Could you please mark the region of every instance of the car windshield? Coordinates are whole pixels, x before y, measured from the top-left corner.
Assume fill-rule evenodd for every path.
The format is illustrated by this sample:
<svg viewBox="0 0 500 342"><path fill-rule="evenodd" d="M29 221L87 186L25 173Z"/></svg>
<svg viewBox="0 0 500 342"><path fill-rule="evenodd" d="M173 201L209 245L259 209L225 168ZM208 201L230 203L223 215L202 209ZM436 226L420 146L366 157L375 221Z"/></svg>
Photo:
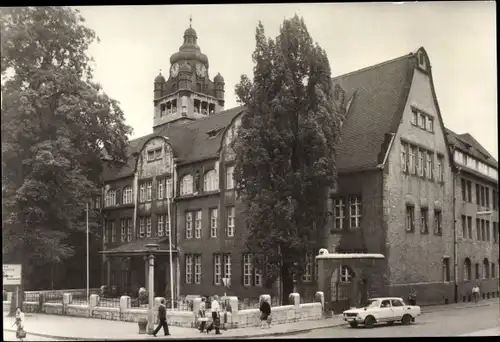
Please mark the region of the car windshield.
<svg viewBox="0 0 500 342"><path fill-rule="evenodd" d="M379 307L380 305L380 301L376 300L368 300L365 305L364 307L368 308L373 307Z"/></svg>

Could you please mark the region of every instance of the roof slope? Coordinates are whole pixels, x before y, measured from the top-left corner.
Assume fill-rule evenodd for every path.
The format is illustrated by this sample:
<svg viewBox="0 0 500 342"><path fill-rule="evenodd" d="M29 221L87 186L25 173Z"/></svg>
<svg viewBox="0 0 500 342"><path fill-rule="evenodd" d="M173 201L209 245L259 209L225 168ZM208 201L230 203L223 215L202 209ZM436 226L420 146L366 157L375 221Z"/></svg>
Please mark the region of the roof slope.
<svg viewBox="0 0 500 342"><path fill-rule="evenodd" d="M450 144L460 150L466 153L483 162L488 165L498 169L498 163L492 155L469 133L458 134L446 128L446 133Z"/></svg>
<svg viewBox="0 0 500 342"><path fill-rule="evenodd" d="M349 99L354 96L341 129L341 143L337 151L337 164L339 172L354 171L373 168L382 163L386 151L388 147L388 133L396 133L411 83L414 68L412 62L414 55L410 54L386 62L333 78L333 82L340 85L346 91L345 98Z"/></svg>
<svg viewBox="0 0 500 342"><path fill-rule="evenodd" d="M110 163L105 163L103 174L104 181L108 181L131 176L134 172L138 155L137 155L148 140L154 137L163 136L168 137L173 149L175 157L177 157L179 164L200 160L217 156L221 145L221 141L223 134L220 133L212 137L206 133L216 129L225 129L237 115L243 111L244 107L240 106L179 126L164 126L157 132L146 135L128 142L129 145L127 153L129 157L127 163L120 167L114 166Z"/></svg>

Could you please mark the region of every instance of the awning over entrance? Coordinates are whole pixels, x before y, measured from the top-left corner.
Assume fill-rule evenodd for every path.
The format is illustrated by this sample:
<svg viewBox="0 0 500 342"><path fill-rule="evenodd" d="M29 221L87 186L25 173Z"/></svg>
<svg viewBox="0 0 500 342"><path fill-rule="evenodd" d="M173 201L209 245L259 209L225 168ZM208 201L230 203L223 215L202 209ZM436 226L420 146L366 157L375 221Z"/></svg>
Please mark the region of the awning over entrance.
<svg viewBox="0 0 500 342"><path fill-rule="evenodd" d="M153 251L153 255L168 255L172 250L172 253L178 253L178 249L173 245L169 247L168 242L168 237L163 237L161 238L155 237L150 238L138 239L132 242L124 244L112 249L108 250L100 251L99 253L109 256L129 256L142 255L146 256L150 253L145 246L148 244L158 244L159 248Z"/></svg>

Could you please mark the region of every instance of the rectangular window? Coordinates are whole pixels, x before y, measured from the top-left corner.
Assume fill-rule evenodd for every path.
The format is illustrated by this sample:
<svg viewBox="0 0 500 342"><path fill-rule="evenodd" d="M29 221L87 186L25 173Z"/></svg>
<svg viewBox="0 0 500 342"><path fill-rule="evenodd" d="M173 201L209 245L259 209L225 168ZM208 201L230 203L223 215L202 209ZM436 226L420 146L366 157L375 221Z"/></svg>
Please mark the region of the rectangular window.
<svg viewBox="0 0 500 342"><path fill-rule="evenodd" d="M418 124L418 112L416 108L412 108L411 124L417 126Z"/></svg>
<svg viewBox="0 0 500 342"><path fill-rule="evenodd" d="M492 191L493 197L493 209L494 209L498 210L499 206L498 205L498 192L495 190Z"/></svg>
<svg viewBox="0 0 500 342"><path fill-rule="evenodd" d="M481 205L480 196L480 185L478 184L475 185L476 191L476 203L477 205Z"/></svg>
<svg viewBox="0 0 500 342"><path fill-rule="evenodd" d="M111 242L114 243L116 242L116 231L115 227L116 229L114 222L112 222L111 231Z"/></svg>
<svg viewBox="0 0 500 342"><path fill-rule="evenodd" d="M158 215L157 218L157 236L162 237L164 234L164 220L165 216L163 215Z"/></svg>
<svg viewBox="0 0 500 342"><path fill-rule="evenodd" d="M461 215L462 229L462 235L463 239L467 239L467 226L466 217L465 215Z"/></svg>
<svg viewBox="0 0 500 342"><path fill-rule="evenodd" d="M223 258L224 264L224 278L229 280L230 282L232 272L231 263L231 255L229 254L224 254L224 260Z"/></svg>
<svg viewBox="0 0 500 342"><path fill-rule="evenodd" d="M485 199L485 189L482 185L480 188L481 192L481 201L480 205L484 207L486 202Z"/></svg>
<svg viewBox="0 0 500 342"><path fill-rule="evenodd" d="M231 207L227 207L227 219L226 236L228 237L232 237L234 236L235 228L235 207L233 206Z"/></svg>
<svg viewBox="0 0 500 342"><path fill-rule="evenodd" d="M426 127L426 115L422 113L420 113L419 127L423 129L427 128Z"/></svg>
<svg viewBox="0 0 500 342"><path fill-rule="evenodd" d="M185 256L185 272L186 278L185 280L186 284L192 284L193 280L193 276L192 272L193 268L193 256L189 254L188 254L186 255Z"/></svg>
<svg viewBox="0 0 500 342"><path fill-rule="evenodd" d="M165 195L164 196L165 188L165 179L161 179L157 181L157 197L159 200L163 199Z"/></svg>
<svg viewBox="0 0 500 342"><path fill-rule="evenodd" d="M121 219L120 221L121 235L121 242L125 242L126 236L126 221L125 219Z"/></svg>
<svg viewBox="0 0 500 342"><path fill-rule="evenodd" d="M253 267L252 255L250 254L244 254L243 257L243 285L246 286L251 286L252 284L252 277Z"/></svg>
<svg viewBox="0 0 500 342"><path fill-rule="evenodd" d="M361 215L361 196L353 196L351 197L350 198L350 228L358 228L360 227Z"/></svg>
<svg viewBox="0 0 500 342"><path fill-rule="evenodd" d="M401 165L402 169L404 172L408 172L408 144L404 142L402 142L401 145Z"/></svg>
<svg viewBox="0 0 500 342"><path fill-rule="evenodd" d="M497 222L493 222L493 239L494 243L498 243L499 241L499 229L498 224Z"/></svg>
<svg viewBox="0 0 500 342"><path fill-rule="evenodd" d="M435 210L434 213L434 230L435 234L440 235L442 234L442 215L441 211L437 210Z"/></svg>
<svg viewBox="0 0 500 342"><path fill-rule="evenodd" d="M147 183L146 181L146 199L147 201L151 201L152 199L152 181L148 181Z"/></svg>
<svg viewBox="0 0 500 342"><path fill-rule="evenodd" d="M486 241L490 242L490 222L491 221L485 220L485 224L486 236Z"/></svg>
<svg viewBox="0 0 500 342"><path fill-rule="evenodd" d="M221 283L222 274L221 265L221 255L219 254L214 254L214 284L216 285L220 285Z"/></svg>
<svg viewBox="0 0 500 342"><path fill-rule="evenodd" d="M468 236L469 240L470 239L474 238L472 236L472 217L470 216L468 216L467 219Z"/></svg>
<svg viewBox="0 0 500 342"><path fill-rule="evenodd" d="M165 197L168 198L172 198L173 196L172 178L168 178L166 181L166 192Z"/></svg>
<svg viewBox="0 0 500 342"><path fill-rule="evenodd" d="M488 208L490 208L490 194L489 189L487 186L485 189L485 206Z"/></svg>
<svg viewBox="0 0 500 342"><path fill-rule="evenodd" d="M170 236L171 228L170 219L166 214L165 217L165 235L166 237Z"/></svg>
<svg viewBox="0 0 500 342"><path fill-rule="evenodd" d="M443 277L445 282L449 282L450 280L450 262L449 257L444 257L443 260Z"/></svg>
<svg viewBox="0 0 500 342"><path fill-rule="evenodd" d="M155 160L155 151L153 150L149 150L151 151L147 151L147 159L148 161L152 161Z"/></svg>
<svg viewBox="0 0 500 342"><path fill-rule="evenodd" d="M218 209L216 208L212 209L210 209L210 235L212 238L216 238L217 237L218 219Z"/></svg>
<svg viewBox="0 0 500 342"><path fill-rule="evenodd" d="M444 173L443 160L444 160L442 156L438 156L437 159L437 179L439 182L443 182L444 180Z"/></svg>
<svg viewBox="0 0 500 342"><path fill-rule="evenodd" d="M229 190L234 188L234 166L229 166L231 167L227 167L226 172L226 189Z"/></svg>
<svg viewBox="0 0 500 342"><path fill-rule="evenodd" d="M471 181L468 180L467 183L467 201L470 203L472 203L472 185Z"/></svg>
<svg viewBox="0 0 500 342"><path fill-rule="evenodd" d="M462 196L462 200L465 201L467 200L466 189L466 180L463 178L461 178L461 188Z"/></svg>
<svg viewBox="0 0 500 342"><path fill-rule="evenodd" d="M476 236L478 242L479 241L481 240L481 224L480 219L476 219L476 234L477 232Z"/></svg>
<svg viewBox="0 0 500 342"><path fill-rule="evenodd" d="M132 235L133 231L132 220L130 217L128 220L127 218L127 241L130 242L132 241Z"/></svg>
<svg viewBox="0 0 500 342"><path fill-rule="evenodd" d="M340 199L335 199L333 200L334 210L334 218L333 223L334 225L334 229L342 230L344 227L343 228L343 223L345 218L344 211L345 206L344 202L342 198L338 198Z"/></svg>
<svg viewBox="0 0 500 342"><path fill-rule="evenodd" d="M421 208L420 212L421 220L421 233L426 234L428 233L428 209L426 208Z"/></svg>
<svg viewBox="0 0 500 342"><path fill-rule="evenodd" d="M144 238L145 234L145 219L144 217L140 217L139 220L139 236L140 238Z"/></svg>
<svg viewBox="0 0 500 342"><path fill-rule="evenodd" d="M418 160L417 167L419 177L424 175L424 153L425 153L422 149L418 149Z"/></svg>
<svg viewBox="0 0 500 342"><path fill-rule="evenodd" d="M146 218L146 235L147 237L151 237L152 231L152 223L151 216L150 216Z"/></svg>
<svg viewBox="0 0 500 342"><path fill-rule="evenodd" d="M116 206L116 191L114 190L109 190L106 194L105 201L106 207Z"/></svg>
<svg viewBox="0 0 500 342"><path fill-rule="evenodd" d="M96 209L100 209L101 207L101 196L96 196L94 200L94 205Z"/></svg>
<svg viewBox="0 0 500 342"><path fill-rule="evenodd" d="M433 177L432 173L433 169L433 162L434 154L431 152L427 152L426 161L426 176L428 179L432 179ZM439 173L439 170L438 171Z"/></svg>
<svg viewBox="0 0 500 342"><path fill-rule="evenodd" d="M202 211L200 210L198 211L196 211L195 222L195 238L197 239L201 239L201 235L202 219Z"/></svg>
<svg viewBox="0 0 500 342"><path fill-rule="evenodd" d="M305 266L304 273L302 276L302 281L305 282L310 282L312 281L313 263L314 261L312 252L308 252L306 255L305 262Z"/></svg>
<svg viewBox="0 0 500 342"><path fill-rule="evenodd" d="M131 204L132 202L133 197L132 188L131 186L127 186L123 191L123 204Z"/></svg>
<svg viewBox="0 0 500 342"><path fill-rule="evenodd" d="M409 172L410 174L414 174L415 173L416 157L416 147L410 145L409 150L409 154L410 158L409 159Z"/></svg>
<svg viewBox="0 0 500 342"><path fill-rule="evenodd" d="M481 222L481 240L484 241L486 240L486 224L485 226L486 221L482 219L480 220Z"/></svg>
<svg viewBox="0 0 500 342"><path fill-rule="evenodd" d="M105 222L103 230L103 242L105 245L108 241L108 237L109 233L108 232L110 228L110 222Z"/></svg>
<svg viewBox="0 0 500 342"><path fill-rule="evenodd" d="M145 183L141 183L139 187L139 201L141 202L145 202L146 200L146 188Z"/></svg>
<svg viewBox="0 0 500 342"><path fill-rule="evenodd" d="M201 282L202 264L201 259L201 255L195 255L194 259L195 261L194 266L195 264L194 276L194 280L195 284L200 284Z"/></svg>
<svg viewBox="0 0 500 342"><path fill-rule="evenodd" d="M406 231L411 232L415 231L414 230L415 225L414 218L414 207L409 205L407 205L406 208L406 216L405 223Z"/></svg>
<svg viewBox="0 0 500 342"><path fill-rule="evenodd" d="M192 233L193 227L193 213L191 212L187 212L185 218L186 216L185 225L185 238L188 239L192 239L192 237L193 231Z"/></svg>
<svg viewBox="0 0 500 342"><path fill-rule="evenodd" d="M429 117L427 119L427 130L432 133L434 132L433 118Z"/></svg>
<svg viewBox="0 0 500 342"><path fill-rule="evenodd" d="M262 276L261 272L258 268L254 267L253 266L254 272L254 285L257 286L262 286Z"/></svg>

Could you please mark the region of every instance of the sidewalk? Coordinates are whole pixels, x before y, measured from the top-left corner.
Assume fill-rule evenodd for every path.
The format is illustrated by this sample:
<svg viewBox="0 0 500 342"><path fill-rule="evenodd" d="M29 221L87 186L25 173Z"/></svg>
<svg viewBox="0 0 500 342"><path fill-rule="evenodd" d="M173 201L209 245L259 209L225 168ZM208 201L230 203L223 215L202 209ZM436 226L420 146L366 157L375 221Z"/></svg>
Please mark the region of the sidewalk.
<svg viewBox="0 0 500 342"><path fill-rule="evenodd" d="M154 337L147 335L138 335L138 323L63 316L40 314L26 314L25 329L29 335L65 340L107 340L154 339ZM270 329L262 329L255 327L232 329L225 331L220 335L201 333L194 328L170 327L171 336L163 337L161 330L156 339L180 340L217 339L251 338L284 335L289 335L307 332L312 330L339 326L345 323L339 315L331 318L312 321L305 321L288 324L273 325ZM462 303L446 305L422 307L422 314L446 310L452 310L494 305L498 305L498 299L482 300L477 303ZM7 317L4 313L4 331L15 331L12 325L14 321L12 317Z"/></svg>

